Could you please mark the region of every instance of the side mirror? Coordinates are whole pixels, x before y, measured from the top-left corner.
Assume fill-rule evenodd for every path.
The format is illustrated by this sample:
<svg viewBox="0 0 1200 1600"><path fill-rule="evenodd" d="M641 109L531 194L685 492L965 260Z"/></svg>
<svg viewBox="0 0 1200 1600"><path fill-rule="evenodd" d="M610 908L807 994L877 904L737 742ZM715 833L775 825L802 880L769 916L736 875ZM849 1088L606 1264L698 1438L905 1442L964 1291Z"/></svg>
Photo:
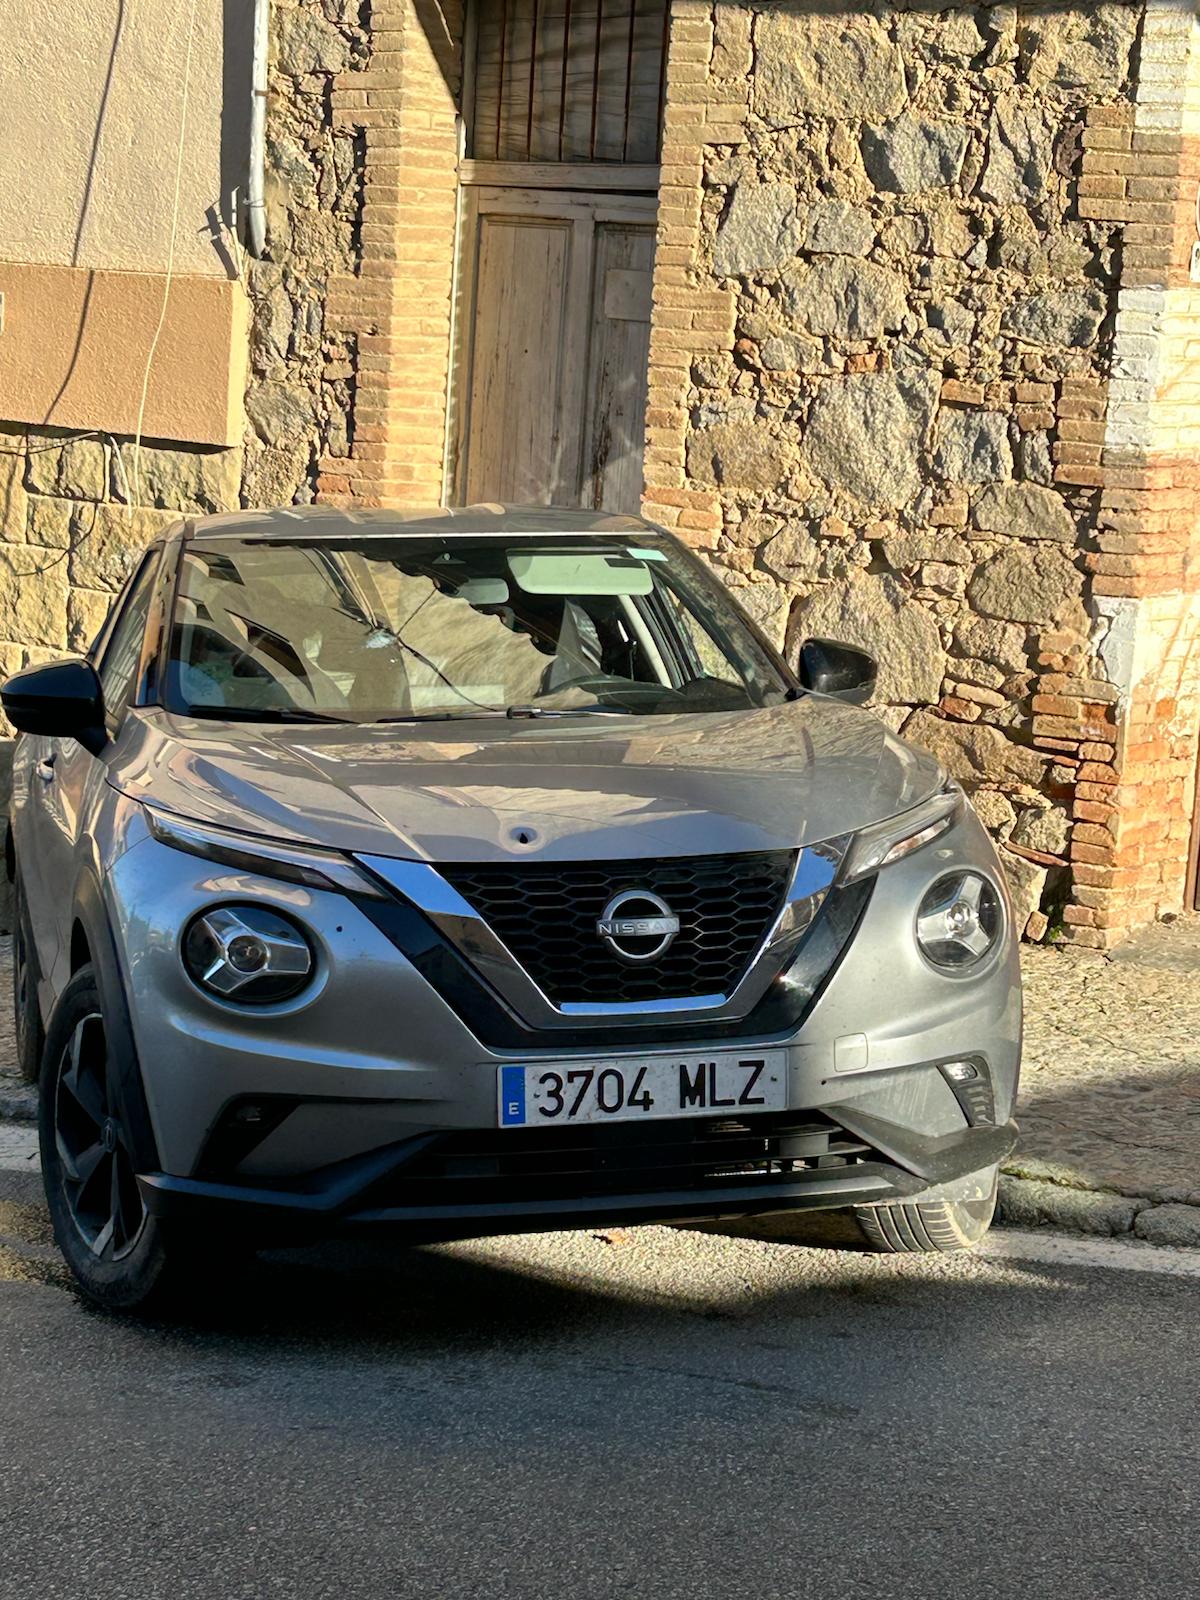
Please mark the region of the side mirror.
<svg viewBox="0 0 1200 1600"><path fill-rule="evenodd" d="M805 688L814 692L837 697L855 704L863 704L872 696L876 685L878 670L876 660L865 651L827 639L809 638L799 648L798 677Z"/></svg>
<svg viewBox="0 0 1200 1600"><path fill-rule="evenodd" d="M19 731L50 737L72 737L93 753L98 753L107 744L102 687L93 665L84 659L74 658L27 667L8 679L0 689L0 702L8 719Z"/></svg>

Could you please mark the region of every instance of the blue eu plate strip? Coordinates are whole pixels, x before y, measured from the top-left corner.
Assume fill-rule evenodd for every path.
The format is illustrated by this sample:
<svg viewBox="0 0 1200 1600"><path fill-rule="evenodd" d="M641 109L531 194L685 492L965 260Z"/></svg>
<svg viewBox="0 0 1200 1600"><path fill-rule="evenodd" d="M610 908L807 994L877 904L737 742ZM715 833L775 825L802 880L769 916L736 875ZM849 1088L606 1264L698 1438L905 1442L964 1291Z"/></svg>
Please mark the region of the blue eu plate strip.
<svg viewBox="0 0 1200 1600"><path fill-rule="evenodd" d="M523 1067L508 1066L501 1068L501 1126L524 1125L526 1118L525 1083L525 1073Z"/></svg>

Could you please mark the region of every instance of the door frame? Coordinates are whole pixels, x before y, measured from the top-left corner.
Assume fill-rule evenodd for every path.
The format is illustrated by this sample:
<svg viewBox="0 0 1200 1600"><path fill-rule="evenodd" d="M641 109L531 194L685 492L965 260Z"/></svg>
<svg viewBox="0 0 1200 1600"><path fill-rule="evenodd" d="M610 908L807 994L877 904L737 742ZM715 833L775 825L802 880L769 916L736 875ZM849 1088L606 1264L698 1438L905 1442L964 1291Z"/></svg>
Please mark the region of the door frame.
<svg viewBox="0 0 1200 1600"><path fill-rule="evenodd" d="M473 362L478 263L479 221L481 214L567 219L585 228L590 243L596 225L608 222L656 223L658 192L566 181L573 175L590 176L597 171L592 165L463 162L460 184L459 230L454 278L454 347L451 353L450 395L447 410L446 482L452 505L464 504L468 465L470 391ZM572 290L576 304L590 305L594 251L589 248L573 257L571 270L580 275ZM627 173L658 175L658 167L602 168L608 178ZM586 416L580 413L573 425L577 438L577 455L581 449ZM488 181L503 168L503 182ZM517 182L518 175L529 175L533 182Z"/></svg>

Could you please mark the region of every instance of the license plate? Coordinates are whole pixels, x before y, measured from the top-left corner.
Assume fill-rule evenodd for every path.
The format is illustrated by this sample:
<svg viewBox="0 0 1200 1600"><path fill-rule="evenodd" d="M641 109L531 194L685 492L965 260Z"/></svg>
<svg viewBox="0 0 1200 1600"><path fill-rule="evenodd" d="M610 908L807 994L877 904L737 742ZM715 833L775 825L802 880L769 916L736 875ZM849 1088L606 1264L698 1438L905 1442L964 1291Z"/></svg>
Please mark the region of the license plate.
<svg viewBox="0 0 1200 1600"><path fill-rule="evenodd" d="M500 1127L523 1127L568 1123L599 1123L727 1114L734 1115L785 1109L787 1102L786 1051L770 1050L754 1053L719 1052L686 1058L663 1057L505 1066L498 1069L498 1118Z"/></svg>

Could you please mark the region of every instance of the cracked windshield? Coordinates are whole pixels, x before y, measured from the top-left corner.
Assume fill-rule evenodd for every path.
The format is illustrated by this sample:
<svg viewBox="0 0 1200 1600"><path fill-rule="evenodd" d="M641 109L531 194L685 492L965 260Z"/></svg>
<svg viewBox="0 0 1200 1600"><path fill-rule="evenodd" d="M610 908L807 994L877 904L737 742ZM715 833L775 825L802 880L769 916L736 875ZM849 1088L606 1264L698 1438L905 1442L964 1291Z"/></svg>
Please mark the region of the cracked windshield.
<svg viewBox="0 0 1200 1600"><path fill-rule="evenodd" d="M189 549L182 562L167 678L167 708L196 717L367 723L468 718L730 711L779 703L794 692L783 671L716 583L664 540L631 545L533 540L397 540L369 537L330 544L226 541Z"/></svg>

